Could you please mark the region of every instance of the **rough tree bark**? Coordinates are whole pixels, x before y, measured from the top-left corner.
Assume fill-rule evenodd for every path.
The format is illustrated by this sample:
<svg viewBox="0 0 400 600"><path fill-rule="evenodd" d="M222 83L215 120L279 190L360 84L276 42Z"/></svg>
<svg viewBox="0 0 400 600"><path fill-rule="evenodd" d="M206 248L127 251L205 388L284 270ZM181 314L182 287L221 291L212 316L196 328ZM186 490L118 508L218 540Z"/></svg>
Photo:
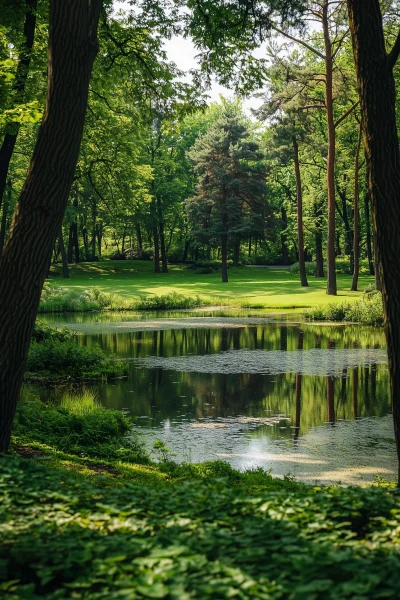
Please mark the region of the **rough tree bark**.
<svg viewBox="0 0 400 600"><path fill-rule="evenodd" d="M315 274L316 278L324 278L324 270L323 247L322 220L322 216L323 212L322 205L314 206L315 228L315 240L316 262L316 272Z"/></svg>
<svg viewBox="0 0 400 600"><path fill-rule="evenodd" d="M8 214L11 206L12 186L11 179L8 179L7 192L4 196L3 208L2 215L0 230L0 255L4 247L6 237L7 227Z"/></svg>
<svg viewBox="0 0 400 600"><path fill-rule="evenodd" d="M30 65L31 57L31 51L33 46L36 26L36 18L37 0L25 0L26 10L23 32L23 44L20 53L13 90L16 102L22 102L24 97L25 87ZM6 185L9 167L17 139L20 127L20 123L13 123L11 128L9 127L4 136L0 151L0 207Z"/></svg>
<svg viewBox="0 0 400 600"><path fill-rule="evenodd" d="M358 287L359 265L360 254L359 241L359 168L359 160L362 136L362 124L360 124L359 133L356 151L355 162L354 185L354 228L353 251L354 260L353 265L353 276L352 280L351 291L357 291Z"/></svg>
<svg viewBox="0 0 400 600"><path fill-rule="evenodd" d="M306 273L304 253L304 241L303 218L302 188L299 160L299 151L296 136L292 135L292 140L294 155L294 161L296 184L297 217L298 248L299 269L301 286L308 287L308 283Z"/></svg>
<svg viewBox="0 0 400 600"><path fill-rule="evenodd" d="M378 269L382 292L388 353L394 425L398 456L400 456L400 275L400 263L398 259L400 252L400 156L396 122L395 99L395 84L393 74L393 67L400 53L400 32L390 54L386 52L379 0L347 0L350 27L352 38L364 133L364 140L369 178L369 188L373 219L379 262Z"/></svg>
<svg viewBox="0 0 400 600"><path fill-rule="evenodd" d="M335 252L335 186L334 175L336 148L335 135L335 127L333 109L333 66L332 47L329 30L328 8L330 3L327 0L322 7L322 20L324 37L325 55L326 110L328 127L328 146L327 169L328 205L328 228L327 251L327 294L332 295L337 295L336 269Z"/></svg>
<svg viewBox="0 0 400 600"><path fill-rule="evenodd" d="M48 81L45 111L28 173L13 217L8 240L0 260L0 390L0 452L8 451L12 422L21 386L27 355L43 284L48 271L52 250L59 232L74 176L84 124L89 84L92 67L97 51L97 27L103 0L52 0L50 6Z"/></svg>
<svg viewBox="0 0 400 600"><path fill-rule="evenodd" d="M289 254L287 244L287 233L288 221L286 208L283 205L281 208L281 228L282 226L281 235L281 247L282 265L289 265ZM249 246L249 257L250 255L251 243L251 239L250 237Z"/></svg>

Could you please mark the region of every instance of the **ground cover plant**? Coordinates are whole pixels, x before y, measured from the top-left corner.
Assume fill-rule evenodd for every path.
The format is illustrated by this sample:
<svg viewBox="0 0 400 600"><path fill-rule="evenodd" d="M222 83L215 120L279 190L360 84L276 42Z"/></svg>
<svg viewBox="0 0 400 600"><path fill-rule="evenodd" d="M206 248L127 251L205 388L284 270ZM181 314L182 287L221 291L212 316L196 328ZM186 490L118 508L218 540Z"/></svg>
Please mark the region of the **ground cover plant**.
<svg viewBox="0 0 400 600"><path fill-rule="evenodd" d="M252 491L244 486L239 472L236 480L228 471L209 468L207 476L179 480L154 467L144 467L138 486L132 469L131 477L113 488L110 483L115 476L108 465L92 465L91 479L83 476L79 480L65 456L56 467L37 459L10 457L1 457L0 517L1 545L0 591L6 600L21 598L160 598L171 599L198 598L333 599L396 598L398 593L400 498L397 490L377 488L325 489L285 482L275 485L271 476L258 477L259 485Z"/></svg>
<svg viewBox="0 0 400 600"><path fill-rule="evenodd" d="M38 322L35 327L31 341L30 348L26 365L25 380L30 381L36 381L46 383L59 381L82 379L106 379L110 377L124 376L127 372L127 365L106 355L97 344L90 347L80 345L70 330L56 330Z"/></svg>
<svg viewBox="0 0 400 600"><path fill-rule="evenodd" d="M129 308L136 309L141 302L143 307L149 306L143 300L156 296L169 296L170 302L159 302L162 308L183 308L181 300L182 296L203 304L218 304L256 308L271 308L276 309L303 308L335 302L351 301L361 296L362 292L350 292L351 275L338 274L338 296L334 298L326 296L326 279L310 279L310 288L301 288L298 284L298 277L285 269L251 268L245 267L229 268L229 283L221 283L218 270L200 277L194 270L183 265L171 265L168 273L153 274L153 264L149 261L103 261L92 263L81 263L70 268L70 279L54 278L58 290L63 289L67 295L77 292L86 294L88 289L94 287L106 294L113 293L128 303ZM373 280L372 276L362 275L360 279L360 290L366 288ZM176 303L171 292L179 295Z"/></svg>
<svg viewBox="0 0 400 600"><path fill-rule="evenodd" d="M398 489L385 485L362 488L317 487L295 482L291 478L277 479L260 469L240 473L222 461L195 465L179 465L170 461L167 452L160 453L161 463L151 462L137 439L132 438L128 446L129 419L119 412L100 408L89 389L79 394L67 392L59 406L46 405L36 401L21 402L17 410L11 455L0 457L0 566L0 592L4 600L76 598L100 599L113 598L161 598L178 600L194 598L257 598L291 600L396 598L400 563L400 495Z"/></svg>

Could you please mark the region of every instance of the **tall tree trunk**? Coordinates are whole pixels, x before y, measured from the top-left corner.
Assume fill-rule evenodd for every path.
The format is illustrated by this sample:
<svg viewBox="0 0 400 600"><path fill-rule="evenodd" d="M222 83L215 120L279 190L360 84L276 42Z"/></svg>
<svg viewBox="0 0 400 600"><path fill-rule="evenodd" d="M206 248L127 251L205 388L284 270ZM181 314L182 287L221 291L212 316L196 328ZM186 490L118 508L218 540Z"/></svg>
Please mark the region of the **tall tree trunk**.
<svg viewBox="0 0 400 600"><path fill-rule="evenodd" d="M233 248L233 264L234 268L239 266L240 251L240 242L241 242L240 238L240 234L236 234L234 243Z"/></svg>
<svg viewBox="0 0 400 600"><path fill-rule="evenodd" d="M357 291L358 287L359 265L359 250L360 252L359 243L359 205L358 207L359 199L359 159L362 136L362 124L360 124L358 140L356 151L355 162L354 187L354 233L353 248L354 262L352 283L351 287L351 291Z"/></svg>
<svg viewBox="0 0 400 600"><path fill-rule="evenodd" d="M391 53L386 53L379 0L347 0L363 123L364 139L369 177L369 186L375 235L379 261L378 269L382 292L388 353L392 403L397 451L400 459L400 263L398 259L400 255L400 157L396 121L396 100L393 67L400 51L400 36L398 37Z"/></svg>
<svg viewBox="0 0 400 600"><path fill-rule="evenodd" d="M139 222L135 222L135 228L137 240L137 243L138 253L140 257L143 255L143 245L141 229L140 224Z"/></svg>
<svg viewBox="0 0 400 600"><path fill-rule="evenodd" d="M73 239L74 241L73 232L73 223L71 223L69 229L68 243L67 256L67 261L68 263L72 263L73 259L73 250L74 246Z"/></svg>
<svg viewBox="0 0 400 600"><path fill-rule="evenodd" d="M299 160L298 144L296 138L293 134L292 139L294 155L294 160L296 183L297 216L298 250L300 280L301 286L308 287L308 283L306 273L304 254L304 242L303 219L302 187Z"/></svg>
<svg viewBox="0 0 400 600"><path fill-rule="evenodd" d="M184 249L182 260L183 264L184 263L187 261L188 257L188 253L190 245L190 239L186 239Z"/></svg>
<svg viewBox="0 0 400 600"><path fill-rule="evenodd" d="M341 190L338 186L338 191L341 201L342 205L342 209L338 211L343 221L345 232L345 255L350 256L350 270L353 274L354 266L354 253L353 255L354 247L353 241L354 237L354 232L351 227L350 224L348 212L348 207L346 190Z"/></svg>
<svg viewBox="0 0 400 600"><path fill-rule="evenodd" d="M8 179L8 186L7 184L8 189L5 195L3 204L3 208L1 224L0 231L0 256L4 246L7 229L7 223L9 210L11 205L12 187L11 179Z"/></svg>
<svg viewBox="0 0 400 600"><path fill-rule="evenodd" d="M228 270L227 266L228 252L228 238L227 234L222 234L221 237L221 251L222 273L222 282L228 282Z"/></svg>
<svg viewBox="0 0 400 600"><path fill-rule="evenodd" d="M336 271L335 250L335 183L334 179L335 159L335 129L333 109L333 67L332 48L329 31L328 12L329 1L325 0L322 10L323 17L322 20L324 37L325 55L325 72L326 94L325 98L328 129L328 146L327 169L328 205L328 229L327 252L327 294L332 295L337 295Z"/></svg>
<svg viewBox="0 0 400 600"><path fill-rule="evenodd" d="M92 229L91 250L91 261L95 260L96 256L96 244L97 222L97 207L96 202L97 201L93 200L92 209Z"/></svg>
<svg viewBox="0 0 400 600"><path fill-rule="evenodd" d="M371 228L370 217L370 202L369 193L368 190L364 197L364 211L365 215L366 237L366 241L367 257L369 269L370 276L375 274L373 257L372 246Z"/></svg>
<svg viewBox="0 0 400 600"><path fill-rule="evenodd" d="M62 260L63 276L65 278L69 278L69 272L67 259L64 242L63 237L62 228L60 228L59 236L58 237L59 243L59 247L61 255Z"/></svg>
<svg viewBox="0 0 400 600"><path fill-rule="evenodd" d="M22 103L24 98L25 88L31 60L31 51L33 46L36 26L36 18L37 0L25 0L26 11L23 32L23 42L19 58L13 90L15 94L15 103ZM0 207L6 186L9 167L21 124L15 122L8 127L4 136L0 151Z"/></svg>
<svg viewBox="0 0 400 600"><path fill-rule="evenodd" d="M88 232L87 227L83 225L82 230L82 235L85 253L85 258L86 262L91 260L89 247Z"/></svg>
<svg viewBox="0 0 400 600"><path fill-rule="evenodd" d="M379 254L377 242L376 231L374 226L373 232L373 236L374 258L374 266L375 282L375 286L378 291L382 290L380 275L379 268Z"/></svg>
<svg viewBox="0 0 400 600"><path fill-rule="evenodd" d="M76 219L73 224L73 246L75 249L75 253L74 251L75 257L75 263L79 263L80 261L79 237L78 228L78 223Z"/></svg>
<svg viewBox="0 0 400 600"><path fill-rule="evenodd" d="M102 4L102 0L62 0L51 0L50 8L48 82L46 105L30 167L15 211L8 240L0 259L0 385L0 452L6 452L9 445L12 423L20 390L28 351L44 280L47 275L53 247L58 236L74 176L84 124L89 84L93 62L97 52L97 27Z"/></svg>
<svg viewBox="0 0 400 600"><path fill-rule="evenodd" d="M283 205L281 208L281 227L282 225L281 234L281 249L282 265L289 265L289 256L287 244L287 232L286 234L288 224L287 211ZM249 256L250 254L250 249L251 239L250 237L249 248Z"/></svg>
<svg viewBox="0 0 400 600"><path fill-rule="evenodd" d="M159 233L160 247L162 267L162 273L168 273L168 269L166 247L165 240L164 221L162 207L160 198L157 197L157 207L158 229Z"/></svg>
<svg viewBox="0 0 400 600"><path fill-rule="evenodd" d="M153 231L154 251L154 272L156 273L160 273L160 259L159 238L158 229L157 225L154 225Z"/></svg>
<svg viewBox="0 0 400 600"><path fill-rule="evenodd" d="M324 278L324 270L323 249L323 245L322 222L321 224L322 216L322 206L320 205L318 206L314 206L315 226L315 242L316 264L316 272L315 276L318 278Z"/></svg>

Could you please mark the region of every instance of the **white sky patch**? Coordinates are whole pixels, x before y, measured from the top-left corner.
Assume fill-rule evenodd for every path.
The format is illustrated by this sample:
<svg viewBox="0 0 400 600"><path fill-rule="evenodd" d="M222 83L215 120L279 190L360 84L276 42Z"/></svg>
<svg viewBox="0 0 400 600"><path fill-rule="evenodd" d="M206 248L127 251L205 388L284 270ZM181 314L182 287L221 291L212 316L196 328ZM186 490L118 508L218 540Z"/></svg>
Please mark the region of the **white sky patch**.
<svg viewBox="0 0 400 600"><path fill-rule="evenodd" d="M192 41L181 36L175 36L165 42L165 47L169 60L175 63L179 69L187 73L191 70L200 67L196 58L197 52ZM211 87L207 92L209 98L208 103L215 102L219 102L221 95L226 98L234 98L234 92L226 87L220 85L214 80ZM262 99L253 96L248 98L243 99L243 107L248 114L251 114L251 109L258 109L262 104ZM117 13L121 10L129 11L130 6L128 1L116 1L114 4L114 12ZM260 58L263 54L263 49L259 49L255 54Z"/></svg>

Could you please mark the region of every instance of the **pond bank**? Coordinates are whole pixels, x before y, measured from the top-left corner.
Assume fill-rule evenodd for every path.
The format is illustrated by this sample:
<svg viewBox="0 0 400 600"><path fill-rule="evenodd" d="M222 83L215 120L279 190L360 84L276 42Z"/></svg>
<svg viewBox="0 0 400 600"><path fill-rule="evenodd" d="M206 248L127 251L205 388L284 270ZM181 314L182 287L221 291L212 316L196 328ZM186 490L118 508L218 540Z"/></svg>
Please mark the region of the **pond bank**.
<svg viewBox="0 0 400 600"><path fill-rule="evenodd" d="M163 315L141 314L134 320L131 314L112 315L98 314L47 317L60 327L68 326L77 332L77 342L85 347L99 344L106 356L112 354L125 363L129 372L125 380L110 380L109 385L91 385L103 407L127 410L150 451L155 441L161 440L179 462L198 462L221 459L240 469L261 467L281 476L288 473L307 481L358 483L372 481L375 474L388 479L395 476L396 457L391 420L384 333L381 328L299 322L298 314L291 321L281 316L255 316L254 311L237 311L235 317L205 310L203 319L195 312L170 312ZM57 402L63 389L40 390L26 385L24 393L26 398L38 396L46 402Z"/></svg>

